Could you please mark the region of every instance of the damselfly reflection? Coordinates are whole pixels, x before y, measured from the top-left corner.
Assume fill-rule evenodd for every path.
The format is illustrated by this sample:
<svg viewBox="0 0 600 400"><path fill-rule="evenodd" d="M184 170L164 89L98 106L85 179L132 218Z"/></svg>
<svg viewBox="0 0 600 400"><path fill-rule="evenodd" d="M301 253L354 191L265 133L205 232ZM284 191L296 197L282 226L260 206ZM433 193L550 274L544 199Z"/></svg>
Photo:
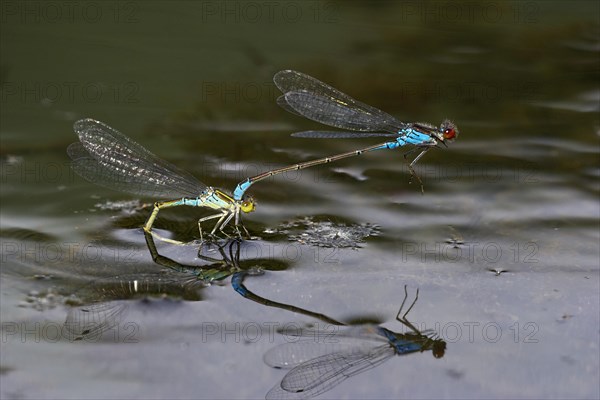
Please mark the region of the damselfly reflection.
<svg viewBox="0 0 600 400"><path fill-rule="evenodd" d="M234 290L245 298L265 306L277 308L305 315L330 324L344 325L325 315L291 305L270 300L251 292L243 283L248 276L256 276L264 274L264 267L281 269L284 261L275 267L274 260L251 259L247 260L241 259L240 254L244 241L235 239L212 243L217 248L214 257L202 253L202 244L197 258L205 262L201 265L187 265L160 254L157 249L152 234L145 232L145 238L153 261L167 269L155 274L137 274L123 275L94 280L75 293L64 327L65 335L69 340L97 340L106 332L118 326L124 318L131 300L153 298L171 298L189 300L200 300L200 289L231 277L231 283Z"/></svg>
<svg viewBox="0 0 600 400"><path fill-rule="evenodd" d="M339 325L344 324L324 315L289 304L277 302L263 297L252 292L245 286L244 281L248 276L258 276L264 274L265 266L274 267L272 259L266 260L257 259L247 260L242 260L240 256L242 247L247 242L237 239L230 239L221 244L215 243L220 257L210 257L201 253L203 246L199 249L199 258L221 264L219 270L212 270L207 274L206 270L199 272L205 277L223 279L230 275L232 288L239 294L247 299L268 307L278 308L312 317L330 324ZM186 273L198 274L196 267L182 264L159 254L151 235L146 234L146 240L152 257L155 262L170 269ZM283 260L276 265L279 270L282 266Z"/></svg>
<svg viewBox="0 0 600 400"><path fill-rule="evenodd" d="M319 395L330 390L348 378L374 368L396 355L402 356L413 353L431 350L435 358L443 357L447 344L431 331L420 332L414 325L407 320L407 316L418 299L418 289L414 300L405 313L401 314L409 293L405 285L405 296L396 319L409 329L407 333L397 333L376 325L353 326L348 328L333 331L303 330L292 330L284 334L301 337L299 341L280 345L267 352L264 357L264 362L274 368L291 369L281 381L267 393L266 399L308 399Z"/></svg>

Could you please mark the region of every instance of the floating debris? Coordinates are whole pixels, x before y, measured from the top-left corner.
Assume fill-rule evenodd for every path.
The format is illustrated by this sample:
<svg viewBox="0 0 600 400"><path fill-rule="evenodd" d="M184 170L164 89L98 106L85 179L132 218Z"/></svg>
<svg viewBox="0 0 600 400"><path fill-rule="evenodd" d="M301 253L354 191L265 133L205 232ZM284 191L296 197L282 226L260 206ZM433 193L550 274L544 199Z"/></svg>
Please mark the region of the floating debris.
<svg viewBox="0 0 600 400"><path fill-rule="evenodd" d="M449 225L448 227L450 234L450 235L445 241L445 242L454 248L460 248L465 242L463 237L454 227Z"/></svg>
<svg viewBox="0 0 600 400"><path fill-rule="evenodd" d="M505 269L499 268L495 268L493 269L488 269L489 272L491 272L495 273L495 276L500 276L502 273L509 272L511 271Z"/></svg>
<svg viewBox="0 0 600 400"><path fill-rule="evenodd" d="M361 247L360 244L364 242L367 237L374 236L378 236L381 228L377 225L369 223L356 224L338 223L327 220L318 220L314 217L305 217L300 219L289 221L284 223L275 229L270 228L265 229L265 233L274 233L287 235L290 241L321 247L334 248L351 248L355 249Z"/></svg>
<svg viewBox="0 0 600 400"><path fill-rule="evenodd" d="M46 292L40 292L36 290L31 290L26 297L25 300L19 303L19 307L27 308L31 308L40 311L44 311L56 308L58 306L64 303L64 297L57 293L50 287Z"/></svg>
<svg viewBox="0 0 600 400"><path fill-rule="evenodd" d="M35 280L49 280L53 279L53 277L52 275L42 274L35 274L31 277Z"/></svg>
<svg viewBox="0 0 600 400"><path fill-rule="evenodd" d="M132 214L144 208L146 206L138 200L124 200L120 201L107 201L103 203L99 203L95 204L95 207L100 210L107 211L122 211L128 214Z"/></svg>

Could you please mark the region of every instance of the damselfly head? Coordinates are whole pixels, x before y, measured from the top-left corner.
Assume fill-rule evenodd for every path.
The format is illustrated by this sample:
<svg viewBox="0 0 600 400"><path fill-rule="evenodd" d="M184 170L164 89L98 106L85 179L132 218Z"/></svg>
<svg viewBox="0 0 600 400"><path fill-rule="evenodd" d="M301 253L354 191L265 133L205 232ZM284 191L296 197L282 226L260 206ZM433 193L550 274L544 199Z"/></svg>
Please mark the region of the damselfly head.
<svg viewBox="0 0 600 400"><path fill-rule="evenodd" d="M455 124L449 120L445 119L442 123L439 130L440 136L437 137L443 142L451 142L455 140L458 136L459 132Z"/></svg>
<svg viewBox="0 0 600 400"><path fill-rule="evenodd" d="M256 204L254 200L250 195L242 200L241 201L240 208L243 212L248 213L252 212L255 210L255 206Z"/></svg>

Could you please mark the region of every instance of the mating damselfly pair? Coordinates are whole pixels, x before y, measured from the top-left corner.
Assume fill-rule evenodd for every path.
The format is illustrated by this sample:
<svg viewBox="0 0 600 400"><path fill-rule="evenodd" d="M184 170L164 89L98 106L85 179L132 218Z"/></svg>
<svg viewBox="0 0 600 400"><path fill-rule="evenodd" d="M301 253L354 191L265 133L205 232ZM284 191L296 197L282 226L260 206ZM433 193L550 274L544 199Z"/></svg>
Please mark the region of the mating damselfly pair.
<svg viewBox="0 0 600 400"><path fill-rule="evenodd" d="M144 225L144 230L167 242L181 244L181 242L161 237L151 230L160 210L181 205L210 208L218 212L199 219L198 226L201 240L203 240L202 222L218 219L210 232L212 236L218 231L227 236L223 229L233 220L235 233L241 236L240 226L249 235L241 220L241 214L255 211L255 201L245 194L252 184L269 177L289 171L302 169L377 150L398 148L407 145L415 146L405 156L415 151L420 151L409 164L410 174L415 176L413 166L426 152L440 144L453 141L458 136L458 128L447 119L438 127L425 123L405 123L376 108L360 102L330 86L308 75L292 70L283 70L274 75L274 83L283 93L276 102L286 110L323 124L351 131L306 131L292 134L297 137L314 138L343 138L390 137L388 141L360 149L276 169L245 179L237 185L232 194L206 185L187 172L160 158L118 131L101 122L91 119L78 120L73 127L81 141L70 145L67 150L76 172L88 181L113 189L154 198L174 199L155 203L153 211Z"/></svg>

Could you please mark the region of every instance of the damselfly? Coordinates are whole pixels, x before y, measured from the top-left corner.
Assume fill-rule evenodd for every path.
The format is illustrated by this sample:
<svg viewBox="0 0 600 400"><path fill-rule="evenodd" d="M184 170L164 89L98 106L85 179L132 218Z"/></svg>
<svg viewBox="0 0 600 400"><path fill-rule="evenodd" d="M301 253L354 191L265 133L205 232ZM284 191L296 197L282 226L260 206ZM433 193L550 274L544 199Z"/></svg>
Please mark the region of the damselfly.
<svg viewBox="0 0 600 400"><path fill-rule="evenodd" d="M376 325L353 326L346 329L322 330L291 330L285 333L289 336L298 336L302 339L280 345L268 351L264 357L264 361L273 368L291 369L278 384L267 393L266 399L309 399L330 390L348 378L378 366L395 355L404 355L431 350L435 358L442 358L445 352L446 343L432 332L428 331L421 332L405 318L418 299L418 290L414 301L405 313L401 316L408 293L405 285L405 296L396 319L411 330L406 333L396 333Z"/></svg>
<svg viewBox="0 0 600 400"><path fill-rule="evenodd" d="M391 137L393 140L356 150L269 171L249 178L238 184L234 192L234 199L238 200L242 198L246 190L254 183L271 176L293 170L298 170L377 150L398 148L408 144L415 145L414 149L405 154L405 158L416 149L421 152L407 165L411 174L421 180L414 172L413 166L426 152L440 144L451 142L458 136L458 128L449 120L444 120L439 128L427 123L405 123L378 109L358 101L346 94L308 75L292 70L283 70L274 75L274 83L284 93L276 100L280 106L290 112L330 126L355 132L331 131L305 131L295 133L291 136L307 138L352 138L375 137Z"/></svg>
<svg viewBox="0 0 600 400"><path fill-rule="evenodd" d="M154 209L143 227L144 231L151 233L161 240L182 245L182 242L161 237L151 230L160 210L177 206L207 207L219 213L198 219L198 226L201 240L203 239L202 222L219 218L211 231L212 235L219 229L224 235L223 229L233 218L236 232L240 235L239 226L245 229L241 223L240 214L253 211L255 207L254 199L241 197L237 200L222 190L205 185L187 172L158 157L140 145L116 130L101 122L91 119L82 119L74 123L74 129L81 140L70 145L67 150L68 154L73 161L73 169L86 180L109 188L147 197L176 199L154 203Z"/></svg>
<svg viewBox="0 0 600 400"><path fill-rule="evenodd" d="M233 289L239 294L245 298L266 306L276 308L282 309L296 313L302 314L310 317L318 319L328 324L340 326L344 325L344 324L324 314L311 311L289 304L282 303L271 300L258 295L248 289L243 282L246 276L253 275L258 275L263 273L263 271L258 269L254 269L250 270L242 270L232 275L231 282Z"/></svg>

